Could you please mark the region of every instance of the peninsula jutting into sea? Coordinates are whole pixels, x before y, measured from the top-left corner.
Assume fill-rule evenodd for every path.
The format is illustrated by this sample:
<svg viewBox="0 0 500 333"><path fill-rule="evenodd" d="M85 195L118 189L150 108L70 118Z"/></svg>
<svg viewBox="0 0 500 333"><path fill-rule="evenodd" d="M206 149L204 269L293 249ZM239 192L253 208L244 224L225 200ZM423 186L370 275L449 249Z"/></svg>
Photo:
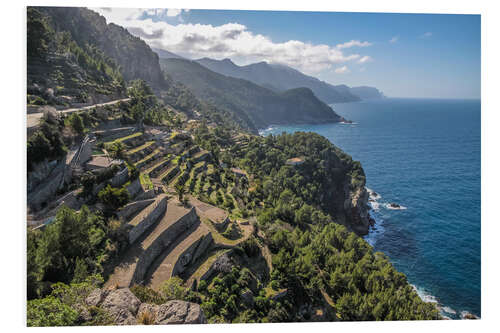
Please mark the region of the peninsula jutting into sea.
<svg viewBox="0 0 500 333"><path fill-rule="evenodd" d="M417 31L421 21L431 19L428 15L407 14L404 25L397 15L388 14L92 8L66 7L27 7L27 326L151 325L178 324L472 319L480 318L480 99L393 98L409 90L394 83L409 74L398 67L411 68L406 52L436 47L433 31ZM475 38L479 25L477 15L438 15L431 18L466 30ZM284 25L301 17L317 34L309 35L290 28L287 34L275 32L265 23L272 19ZM371 29L368 19L403 29L406 34L386 36ZM360 28L366 40L340 29L340 22L366 22ZM414 94L444 93L431 83L425 87L412 86ZM449 90L477 93L474 76L468 82ZM379 71L388 52L391 56L390 82ZM450 53L466 42L457 37L455 45L438 44ZM475 49L466 54L475 65ZM338 35L324 34L326 25Z"/></svg>

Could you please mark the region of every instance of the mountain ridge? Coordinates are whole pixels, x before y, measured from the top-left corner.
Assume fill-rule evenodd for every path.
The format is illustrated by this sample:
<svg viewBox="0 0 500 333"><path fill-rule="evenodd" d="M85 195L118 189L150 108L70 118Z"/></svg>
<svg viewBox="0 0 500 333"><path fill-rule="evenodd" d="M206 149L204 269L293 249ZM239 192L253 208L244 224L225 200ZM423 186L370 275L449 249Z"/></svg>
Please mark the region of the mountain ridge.
<svg viewBox="0 0 500 333"><path fill-rule="evenodd" d="M345 121L342 117L337 114L327 105L316 97L314 93L308 88L301 88L278 93L274 91L247 80L227 76L210 70L195 61L183 59L161 59L160 63L164 71L172 78L188 87L198 98L206 100L222 108L237 114L240 118L247 119L247 125L254 130L274 124L305 123L334 122Z"/></svg>

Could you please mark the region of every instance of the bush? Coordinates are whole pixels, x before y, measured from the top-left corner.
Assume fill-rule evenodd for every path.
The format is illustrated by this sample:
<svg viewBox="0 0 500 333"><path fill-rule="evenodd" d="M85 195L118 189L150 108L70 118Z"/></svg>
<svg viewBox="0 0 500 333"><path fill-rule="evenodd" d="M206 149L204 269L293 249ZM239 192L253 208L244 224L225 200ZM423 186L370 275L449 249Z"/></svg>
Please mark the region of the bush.
<svg viewBox="0 0 500 333"><path fill-rule="evenodd" d="M183 285L183 280L176 276L165 281L162 285L160 289L162 294L166 301L173 300L185 300L188 294L187 290Z"/></svg>
<svg viewBox="0 0 500 333"><path fill-rule="evenodd" d="M53 296L50 296L45 298L32 300L27 302L27 326L31 327L48 326L67 326L74 325L78 317L78 312L73 308L63 303L57 298Z"/></svg>
<svg viewBox="0 0 500 333"><path fill-rule="evenodd" d="M136 285L130 288L131 291L141 302L160 305L166 302L166 299L158 292L148 287L147 287L140 285Z"/></svg>
<svg viewBox="0 0 500 333"><path fill-rule="evenodd" d="M130 199L130 195L125 187L115 188L108 184L105 188L101 190L98 194L99 201L106 205L110 210L116 210L126 204Z"/></svg>
<svg viewBox="0 0 500 333"><path fill-rule="evenodd" d="M82 118L79 114L75 113L74 113L68 117L68 122L71 127L76 133L81 134L83 133L85 128L84 123Z"/></svg>

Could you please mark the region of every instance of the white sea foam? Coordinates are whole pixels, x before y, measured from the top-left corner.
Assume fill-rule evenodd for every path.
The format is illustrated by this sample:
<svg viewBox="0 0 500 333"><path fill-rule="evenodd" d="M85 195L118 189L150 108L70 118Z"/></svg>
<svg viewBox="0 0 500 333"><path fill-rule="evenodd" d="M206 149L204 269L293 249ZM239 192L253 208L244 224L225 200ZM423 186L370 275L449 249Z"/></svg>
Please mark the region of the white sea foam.
<svg viewBox="0 0 500 333"><path fill-rule="evenodd" d="M400 205L398 206L400 207L392 207L390 203L386 203L388 204L385 204L385 206L387 209L394 210L406 210L407 208L407 207Z"/></svg>
<svg viewBox="0 0 500 333"><path fill-rule="evenodd" d="M444 306L442 309L443 312L451 314L456 314L457 312L451 308L447 306Z"/></svg>
<svg viewBox="0 0 500 333"><path fill-rule="evenodd" d="M434 303L438 304L438 302L437 298L429 293L425 290L414 285L412 285L413 288L417 293L422 300L423 301L429 303Z"/></svg>

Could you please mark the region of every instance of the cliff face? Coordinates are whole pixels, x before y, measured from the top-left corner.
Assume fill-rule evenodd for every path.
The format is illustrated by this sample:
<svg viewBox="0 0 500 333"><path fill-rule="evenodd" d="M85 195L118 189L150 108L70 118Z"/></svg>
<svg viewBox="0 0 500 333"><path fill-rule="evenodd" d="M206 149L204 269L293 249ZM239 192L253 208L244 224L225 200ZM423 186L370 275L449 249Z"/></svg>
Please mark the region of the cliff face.
<svg viewBox="0 0 500 333"><path fill-rule="evenodd" d="M348 218L348 222L347 226L351 228L356 234L360 235L364 235L368 234L370 225L373 226L374 222L369 213L369 207L368 203L369 195L364 186L356 187L355 189L351 189L347 185L345 189L345 194L344 209Z"/></svg>
<svg viewBox="0 0 500 333"><path fill-rule="evenodd" d="M141 39L130 34L126 29L114 24L107 24L105 18L97 13L85 8L65 7L37 7L37 9L50 17L52 24L57 31L68 31L73 39L82 47L87 44L93 45L99 49L107 56L115 60L120 67L121 72L125 80L139 79L143 79L154 88L159 89L164 88L166 84L158 62L158 55L152 51L150 47Z"/></svg>

